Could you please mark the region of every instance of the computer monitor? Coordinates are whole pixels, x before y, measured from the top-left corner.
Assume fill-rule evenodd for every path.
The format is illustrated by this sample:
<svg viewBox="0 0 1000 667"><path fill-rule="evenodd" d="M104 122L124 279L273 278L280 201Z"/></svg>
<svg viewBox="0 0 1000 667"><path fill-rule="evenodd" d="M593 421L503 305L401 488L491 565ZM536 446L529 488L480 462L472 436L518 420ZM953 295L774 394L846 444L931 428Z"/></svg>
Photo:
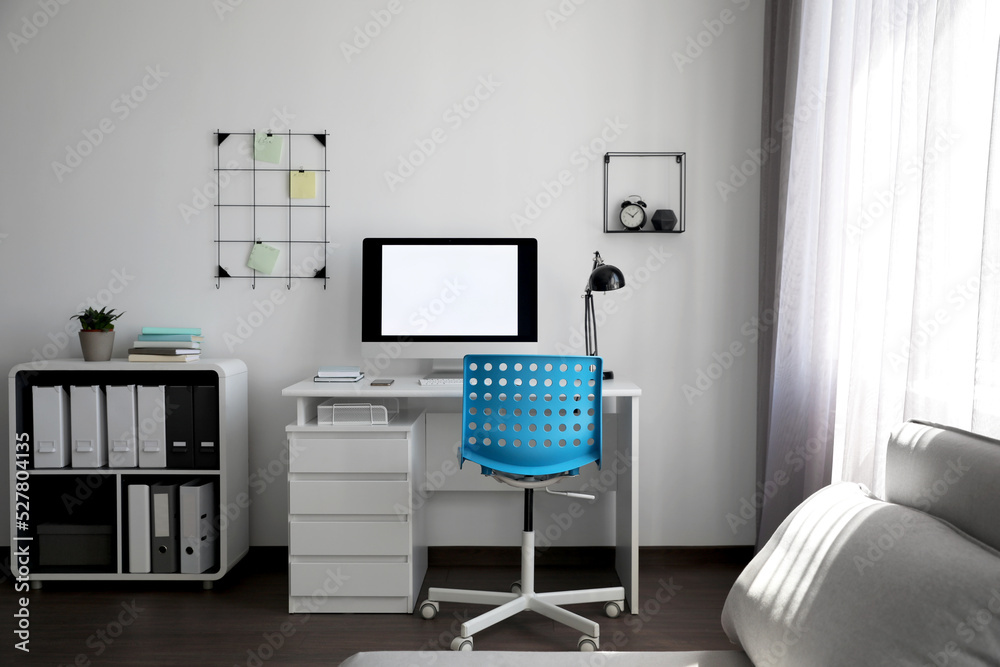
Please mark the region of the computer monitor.
<svg viewBox="0 0 1000 667"><path fill-rule="evenodd" d="M362 356L369 359L380 357L433 360L437 366L446 366L472 353L535 353L537 349L537 240L522 238L368 238L363 240L362 269Z"/></svg>

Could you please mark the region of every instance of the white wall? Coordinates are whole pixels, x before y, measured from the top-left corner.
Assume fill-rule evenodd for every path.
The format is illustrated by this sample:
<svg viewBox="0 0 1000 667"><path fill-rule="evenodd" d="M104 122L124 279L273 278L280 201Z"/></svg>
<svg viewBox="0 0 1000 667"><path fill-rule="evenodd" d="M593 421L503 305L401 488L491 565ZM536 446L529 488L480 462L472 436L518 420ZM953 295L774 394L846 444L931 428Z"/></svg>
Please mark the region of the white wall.
<svg viewBox="0 0 1000 667"><path fill-rule="evenodd" d="M80 356L78 343L61 335L71 316L90 298L127 312L119 324L115 356L122 357L141 325L201 325L207 333L206 356L243 358L250 369L250 469L261 471L253 486L252 545L285 544L287 491L280 462L284 426L295 414L280 388L312 374L317 364L359 362L360 239L377 235L528 235L538 237L541 257L540 332L544 346L574 345L581 350L582 291L594 249L626 272L632 291L597 296L598 309L614 308L600 327L601 351L609 368L641 385L641 545L752 544L750 525L733 531L725 518L754 493L755 365L752 323L757 301L757 178L722 197L718 187L759 143L763 22L763 0L512 0L486 3L457 0L271 1L97 1L15 0L0 4L0 80L4 85L0 111L0 306L4 315L0 367L39 358ZM306 282L289 293L244 341L241 326L278 284L231 281L215 287L215 212L199 198L214 180L214 130L244 131L284 121L295 131L330 131L330 283ZM596 152L682 150L688 153L688 231L681 235L606 235L602 233L602 167L579 151L592 142ZM447 138L411 177L391 191L383 175L437 127ZM518 229L512 219L565 169L573 181L529 226ZM367 46L348 60L341 47L386 7L400 10ZM474 93L484 79L496 86L459 127L444 112ZM134 109L119 98L144 85ZM684 396L702 372L703 395ZM89 154L67 163L68 146ZM731 359L724 356L735 342L746 352ZM456 533L437 537L438 543L463 540ZM669 259L639 268L664 252ZM185 218L183 206L203 209ZM9 513L5 477L3 509Z"/></svg>

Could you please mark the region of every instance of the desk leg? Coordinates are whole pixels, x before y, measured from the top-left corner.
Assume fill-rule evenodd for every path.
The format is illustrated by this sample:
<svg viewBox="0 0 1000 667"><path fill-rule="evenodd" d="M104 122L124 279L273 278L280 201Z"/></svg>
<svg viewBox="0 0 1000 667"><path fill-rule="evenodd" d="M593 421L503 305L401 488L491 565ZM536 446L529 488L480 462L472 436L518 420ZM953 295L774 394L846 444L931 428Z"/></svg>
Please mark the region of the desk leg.
<svg viewBox="0 0 1000 667"><path fill-rule="evenodd" d="M639 459L638 455L639 437L639 397L621 397L616 399L617 435L617 455L612 467L617 474L616 523L616 569L625 591L626 601L632 614L637 613L639 596L638 555L639 550L638 527L638 499Z"/></svg>

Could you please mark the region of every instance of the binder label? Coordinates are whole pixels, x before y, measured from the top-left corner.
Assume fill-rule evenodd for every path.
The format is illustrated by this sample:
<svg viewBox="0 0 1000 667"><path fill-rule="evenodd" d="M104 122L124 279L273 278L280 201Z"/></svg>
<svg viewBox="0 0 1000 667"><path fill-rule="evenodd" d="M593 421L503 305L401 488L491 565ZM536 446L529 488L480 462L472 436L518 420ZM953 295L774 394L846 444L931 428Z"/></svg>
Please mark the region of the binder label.
<svg viewBox="0 0 1000 667"><path fill-rule="evenodd" d="M154 537L170 537L169 504L169 496L165 493L157 493L153 495Z"/></svg>

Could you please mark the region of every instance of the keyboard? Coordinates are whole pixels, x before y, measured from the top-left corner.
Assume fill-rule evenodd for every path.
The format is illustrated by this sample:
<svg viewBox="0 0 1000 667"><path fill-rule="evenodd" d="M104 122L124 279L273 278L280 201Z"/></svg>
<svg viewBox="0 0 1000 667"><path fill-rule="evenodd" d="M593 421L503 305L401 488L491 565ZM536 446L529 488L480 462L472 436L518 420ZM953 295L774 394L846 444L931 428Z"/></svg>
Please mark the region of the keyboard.
<svg viewBox="0 0 1000 667"><path fill-rule="evenodd" d="M439 375L433 375L419 379L419 383L423 386L452 386L457 385L459 386L463 384L463 377L459 376Z"/></svg>

